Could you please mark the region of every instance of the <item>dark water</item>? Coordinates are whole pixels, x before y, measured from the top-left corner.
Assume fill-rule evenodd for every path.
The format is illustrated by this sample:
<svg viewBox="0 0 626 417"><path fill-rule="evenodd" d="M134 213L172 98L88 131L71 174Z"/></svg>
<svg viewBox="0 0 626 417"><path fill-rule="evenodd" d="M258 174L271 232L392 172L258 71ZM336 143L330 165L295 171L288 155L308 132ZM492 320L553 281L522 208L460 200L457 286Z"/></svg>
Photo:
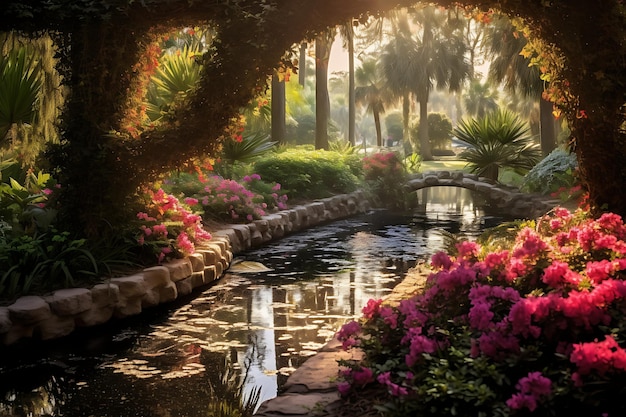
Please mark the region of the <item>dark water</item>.
<svg viewBox="0 0 626 417"><path fill-rule="evenodd" d="M270 272L239 274L229 272L212 287L165 308L156 308L139 317L80 332L60 341L36 345L25 345L0 351L0 416L143 416L209 416L219 400L226 401L232 386L245 379L243 390L246 397L260 390L261 401L276 396L289 374L327 342L344 322L358 316L367 299L383 297L401 280L409 267L426 260L444 244L440 230L475 236L486 226L496 225L501 219L486 215L465 189L441 187L422 192L420 201L430 201L418 211L404 215L377 211L355 218L337 222L296 235L239 256L242 260L260 262L270 268Z"/></svg>

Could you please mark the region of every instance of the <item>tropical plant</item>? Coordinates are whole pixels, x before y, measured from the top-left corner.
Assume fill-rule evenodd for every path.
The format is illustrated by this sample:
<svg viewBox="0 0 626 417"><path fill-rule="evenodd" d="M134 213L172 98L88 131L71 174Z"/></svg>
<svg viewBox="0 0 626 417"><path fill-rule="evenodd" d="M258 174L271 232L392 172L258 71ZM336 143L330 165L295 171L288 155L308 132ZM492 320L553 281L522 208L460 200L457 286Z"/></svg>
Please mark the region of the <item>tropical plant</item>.
<svg viewBox="0 0 626 417"><path fill-rule="evenodd" d="M412 90L415 95L420 106L419 116L421 128L418 135L422 160L427 161L432 160L427 119L428 115L428 104L430 93L434 88L452 91L459 91L463 82L469 75L470 67L465 57L467 49L463 39L463 19L458 9L448 14L431 5L416 10L415 21L421 25L421 33L414 40L415 56L420 65L417 66L418 72L414 75L415 79Z"/></svg>
<svg viewBox="0 0 626 417"><path fill-rule="evenodd" d="M481 117L490 112L497 110L498 106L497 102L498 98L498 94L497 90L492 89L488 83L483 83L477 80L475 80L470 83L469 88L463 95L463 103L466 111L470 116Z"/></svg>
<svg viewBox="0 0 626 417"><path fill-rule="evenodd" d="M382 131L380 115L385 112L385 105L389 102L390 98L388 91L384 88L377 67L377 61L372 58L367 58L355 72L356 85L355 92L356 103L365 105L367 111L371 113L374 119L376 132L377 146L382 146Z"/></svg>
<svg viewBox="0 0 626 417"><path fill-rule="evenodd" d="M534 166L541 159L541 151L531 136L528 135L529 129L527 124L521 121L519 117L513 113L506 110L498 110L481 118L467 119L462 120L454 130L454 136L469 146L458 157L467 162L470 166L471 171L494 181L498 180L500 169L505 168L510 168L517 173L524 174Z"/></svg>
<svg viewBox="0 0 626 417"><path fill-rule="evenodd" d="M415 92L415 85L421 62L418 58L414 40L411 38L412 30L409 22L407 9L402 9L390 14L389 19L391 23L391 40L382 47L380 58L380 70L385 86L394 97L402 99L402 122L403 130L401 138L410 141L409 129L411 97Z"/></svg>
<svg viewBox="0 0 626 417"><path fill-rule="evenodd" d="M228 140L224 142L223 147L214 168L216 172L226 178L233 178L233 165L238 164L249 164L271 151L277 143L270 140L270 137L262 132L248 133L243 133L241 140Z"/></svg>
<svg viewBox="0 0 626 417"><path fill-rule="evenodd" d="M201 67L196 57L202 53L200 49L194 49L186 44L183 49L172 52L166 52L159 60L159 64L148 88L146 108L146 113L151 121L157 121L167 114L171 107L176 101L184 98L187 93L195 87L200 77ZM200 45L194 44L196 48L200 48Z"/></svg>
<svg viewBox="0 0 626 417"><path fill-rule="evenodd" d="M7 135L13 124L20 123L32 123L36 114L35 107L41 85L41 79L40 72L37 66L37 58L33 51L26 47L22 47L11 51L5 56L0 53L0 90L2 94L0 98L0 146L6 147Z"/></svg>
<svg viewBox="0 0 626 417"><path fill-rule="evenodd" d="M486 28L485 48L488 55L492 57L488 77L492 82L503 83L506 90L512 93L516 93L534 100L535 105L539 104L540 120L540 142L544 156L550 153L556 146L556 134L554 118L552 114L553 106L543 95L546 83L542 76L536 57L531 57L531 53L527 51L528 47L528 38L524 31L518 29L508 17L500 15L494 15L491 24Z"/></svg>

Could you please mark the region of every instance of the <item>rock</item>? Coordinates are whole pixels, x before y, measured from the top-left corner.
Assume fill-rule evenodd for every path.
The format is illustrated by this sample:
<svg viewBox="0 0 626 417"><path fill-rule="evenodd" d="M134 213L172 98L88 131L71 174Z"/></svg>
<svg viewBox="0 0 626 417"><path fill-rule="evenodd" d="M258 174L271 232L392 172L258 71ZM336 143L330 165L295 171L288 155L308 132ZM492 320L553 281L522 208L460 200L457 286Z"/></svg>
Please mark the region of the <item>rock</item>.
<svg viewBox="0 0 626 417"><path fill-rule="evenodd" d="M73 317L53 316L41 322L37 325L36 330L41 340L50 340L68 335L74 331L75 327L75 321Z"/></svg>
<svg viewBox="0 0 626 417"><path fill-rule="evenodd" d="M9 316L9 312L8 308L4 307L0 307L0 334L8 332L11 329L12 323Z"/></svg>
<svg viewBox="0 0 626 417"><path fill-rule="evenodd" d="M96 309L107 306L112 306L116 305L119 300L120 294L118 285L109 283L95 285L91 290L91 295L93 303L92 309Z"/></svg>
<svg viewBox="0 0 626 417"><path fill-rule="evenodd" d="M147 283L144 279L143 274L130 275L132 276L116 278L111 278L111 283L115 284L119 287L120 297L125 299L134 298L139 298L146 294L148 287Z"/></svg>
<svg viewBox="0 0 626 417"><path fill-rule="evenodd" d="M26 296L20 298L14 303L8 307L10 319L14 322L19 322L26 325L36 323L50 318L52 314L49 304L42 298L37 296Z"/></svg>
<svg viewBox="0 0 626 417"><path fill-rule="evenodd" d="M191 263L188 259L184 258L185 259L177 259L167 262L164 266L169 270L170 274L170 281L176 282L188 277L193 273Z"/></svg>
<svg viewBox="0 0 626 417"><path fill-rule="evenodd" d="M60 316L69 316L78 314L88 310L92 307L93 303L91 291L85 288L74 288L72 289L64 289L53 292L52 295L45 297L45 299L54 313Z"/></svg>

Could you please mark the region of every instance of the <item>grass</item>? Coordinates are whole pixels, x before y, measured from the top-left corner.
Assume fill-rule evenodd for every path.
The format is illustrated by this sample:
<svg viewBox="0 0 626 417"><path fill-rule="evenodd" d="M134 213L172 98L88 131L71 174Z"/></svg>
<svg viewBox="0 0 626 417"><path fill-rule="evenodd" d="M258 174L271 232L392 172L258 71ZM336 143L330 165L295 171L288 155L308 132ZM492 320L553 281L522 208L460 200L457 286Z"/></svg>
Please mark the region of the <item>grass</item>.
<svg viewBox="0 0 626 417"><path fill-rule="evenodd" d="M465 166L468 164L464 161L458 160L436 160L434 161L421 161L421 171L424 172L432 171L449 170L461 170L469 173L469 169Z"/></svg>

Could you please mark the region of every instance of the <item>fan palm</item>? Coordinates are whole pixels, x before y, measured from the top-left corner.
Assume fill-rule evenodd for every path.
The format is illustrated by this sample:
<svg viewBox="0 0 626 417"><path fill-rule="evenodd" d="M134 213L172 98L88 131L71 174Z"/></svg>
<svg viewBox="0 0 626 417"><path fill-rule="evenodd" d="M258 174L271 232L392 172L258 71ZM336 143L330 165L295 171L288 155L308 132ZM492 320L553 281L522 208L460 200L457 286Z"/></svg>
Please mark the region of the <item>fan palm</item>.
<svg viewBox="0 0 626 417"><path fill-rule="evenodd" d="M422 25L421 35L414 39L417 59L420 64L414 78L414 85L413 92L416 96L420 106L419 116L421 129L418 133L420 146L420 152L423 160L432 160L427 121L428 111L427 107L430 94L435 88L440 90L459 91L464 80L469 76L470 66L465 56L467 48L458 29L458 19L452 15L443 13L434 6L427 6L416 12L416 21Z"/></svg>
<svg viewBox="0 0 626 417"><path fill-rule="evenodd" d="M0 147L5 147L8 132L15 123L32 123L36 113L35 106L41 86L41 75L38 69L36 56L25 48L13 49L5 56L0 55L0 99Z"/></svg>
<svg viewBox="0 0 626 417"><path fill-rule="evenodd" d="M385 112L385 106L389 99L388 93L383 87L382 81L379 75L376 61L372 58L363 62L361 66L356 70L355 75L357 86L355 90L355 98L357 103L364 104L369 112L373 115L376 130L377 140L377 146L382 146L382 133L380 115Z"/></svg>
<svg viewBox="0 0 626 417"><path fill-rule="evenodd" d="M516 29L508 18L503 16L495 19L494 23L487 32L486 43L487 53L493 57L489 70L489 79L496 82L503 82L505 89L513 93L519 92L523 95L539 101L541 118L541 143L543 154L547 156L556 146L556 133L554 119L552 115L553 108L551 103L541 96L545 86L541 76L541 72L539 67L535 65L530 65L530 60L521 54L528 41L526 37L518 35Z"/></svg>
<svg viewBox="0 0 626 417"><path fill-rule="evenodd" d="M196 62L195 56L201 54L201 51L186 45L182 49L171 53L165 54L160 60L159 66L155 74L152 78L148 91L148 99L146 105L146 112L151 121L155 121L161 118L171 105L178 99L185 96L185 94L194 88L200 77L201 65Z"/></svg>
<svg viewBox="0 0 626 417"><path fill-rule="evenodd" d="M509 168L523 175L541 160L541 150L529 134L529 126L521 120L518 115L506 110L498 110L487 114L483 118L468 119L462 120L454 130L454 134L458 139L467 144L468 148L459 155L460 159L465 160L470 165L471 171L485 177L497 181L500 169Z"/></svg>

